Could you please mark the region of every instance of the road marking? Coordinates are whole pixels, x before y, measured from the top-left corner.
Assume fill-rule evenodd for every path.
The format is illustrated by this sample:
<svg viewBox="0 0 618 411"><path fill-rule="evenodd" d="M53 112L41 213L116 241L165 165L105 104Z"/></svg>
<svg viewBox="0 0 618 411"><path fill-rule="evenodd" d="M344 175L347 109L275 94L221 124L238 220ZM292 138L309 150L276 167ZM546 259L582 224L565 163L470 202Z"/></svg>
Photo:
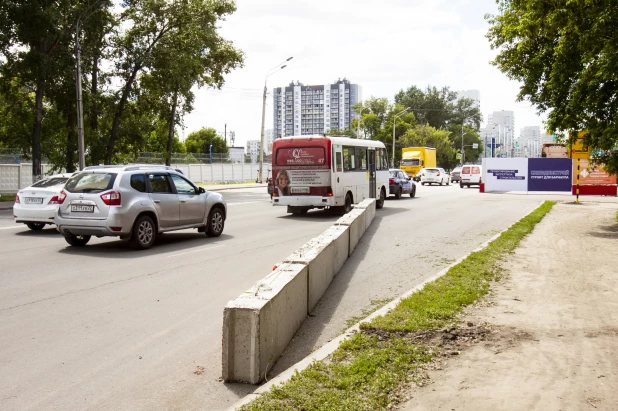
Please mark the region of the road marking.
<svg viewBox="0 0 618 411"><path fill-rule="evenodd" d="M22 225L17 225L19 226L4 227L0 228L0 230L6 230L11 229L24 228L24 226Z"/></svg>
<svg viewBox="0 0 618 411"><path fill-rule="evenodd" d="M170 255L167 257L174 257L183 255L196 252L204 251L216 248L224 247L224 245L217 245L215 246L205 247L194 250L181 253Z"/></svg>
<svg viewBox="0 0 618 411"><path fill-rule="evenodd" d="M228 206L236 205L251 204L256 203L265 202L267 201L254 201L250 202L245 202L231 203L227 203Z"/></svg>

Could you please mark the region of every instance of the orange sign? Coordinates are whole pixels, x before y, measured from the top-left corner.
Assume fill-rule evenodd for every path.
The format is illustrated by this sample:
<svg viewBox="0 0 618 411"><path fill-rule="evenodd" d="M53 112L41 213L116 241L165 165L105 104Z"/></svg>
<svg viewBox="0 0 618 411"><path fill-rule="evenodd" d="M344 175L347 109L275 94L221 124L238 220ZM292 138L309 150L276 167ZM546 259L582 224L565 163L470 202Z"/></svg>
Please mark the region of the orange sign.
<svg viewBox="0 0 618 411"><path fill-rule="evenodd" d="M588 159L580 159L579 182L580 185L613 185L617 184L617 180L616 175L610 175L604 170L603 165L591 166ZM573 184L577 184L577 159L573 159Z"/></svg>

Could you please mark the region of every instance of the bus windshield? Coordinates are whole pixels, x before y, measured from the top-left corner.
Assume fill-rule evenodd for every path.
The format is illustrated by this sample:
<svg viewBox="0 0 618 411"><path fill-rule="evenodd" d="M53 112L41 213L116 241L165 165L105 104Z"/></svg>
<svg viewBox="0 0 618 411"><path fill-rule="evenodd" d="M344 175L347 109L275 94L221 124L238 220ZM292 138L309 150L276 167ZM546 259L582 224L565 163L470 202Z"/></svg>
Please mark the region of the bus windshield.
<svg viewBox="0 0 618 411"><path fill-rule="evenodd" d="M278 149L276 153L275 164L277 166L323 166L327 165L326 160L326 153L324 147L287 147Z"/></svg>

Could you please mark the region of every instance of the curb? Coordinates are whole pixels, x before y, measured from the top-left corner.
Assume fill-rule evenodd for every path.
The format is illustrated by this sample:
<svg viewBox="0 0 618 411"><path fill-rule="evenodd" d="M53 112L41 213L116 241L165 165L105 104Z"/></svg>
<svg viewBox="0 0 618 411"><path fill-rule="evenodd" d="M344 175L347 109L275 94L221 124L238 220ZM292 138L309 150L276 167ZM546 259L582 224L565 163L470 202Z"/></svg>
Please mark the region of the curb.
<svg viewBox="0 0 618 411"><path fill-rule="evenodd" d="M302 371L315 361L323 360L336 350L343 341L360 331L359 327L362 322L366 322L378 316L385 315L393 309L404 299L423 288L427 284L432 282L444 275L453 267L460 263L473 253L482 250L518 222L517 221L500 232L484 242L479 246L447 267L441 270L431 277L409 290L381 308L377 310L348 329L342 334L336 337L297 363L293 365L272 379L261 385L252 393L247 394L225 411L233 411L257 398L262 394L268 392L272 386L284 383L291 379L296 373ZM522 218L526 217L544 203L542 200L540 203L529 210Z"/></svg>

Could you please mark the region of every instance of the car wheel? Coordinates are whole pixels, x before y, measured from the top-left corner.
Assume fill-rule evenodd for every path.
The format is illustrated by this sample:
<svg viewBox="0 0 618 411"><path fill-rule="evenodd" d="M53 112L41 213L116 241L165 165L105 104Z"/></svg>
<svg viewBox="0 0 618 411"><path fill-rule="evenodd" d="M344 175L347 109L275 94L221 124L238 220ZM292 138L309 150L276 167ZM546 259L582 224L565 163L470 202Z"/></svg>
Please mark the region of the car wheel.
<svg viewBox="0 0 618 411"><path fill-rule="evenodd" d="M447 179L446 185L449 186L450 186L450 179Z"/></svg>
<svg viewBox="0 0 618 411"><path fill-rule="evenodd" d="M156 228L152 218L146 215L142 215L134 223L130 240L129 239L131 247L137 249L148 249L153 245L156 235Z"/></svg>
<svg viewBox="0 0 618 411"><path fill-rule="evenodd" d="M416 188L415 185L412 189L411 194L410 192L410 197L413 198L415 197Z"/></svg>
<svg viewBox="0 0 618 411"><path fill-rule="evenodd" d="M470 188L471 186L471 184L467 184L467 188Z"/></svg>
<svg viewBox="0 0 618 411"><path fill-rule="evenodd" d="M210 237L216 237L220 236L223 231L224 227L224 218L222 210L218 207L212 209L209 215L208 220L208 226L206 231L206 235Z"/></svg>
<svg viewBox="0 0 618 411"><path fill-rule="evenodd" d="M376 209L382 209L384 204L385 198L386 197L384 188L382 188L380 192L380 195L376 202Z"/></svg>
<svg viewBox="0 0 618 411"><path fill-rule="evenodd" d="M76 246L81 247L86 245L89 241L91 237L90 235L76 236L78 235L76 235L69 234L64 236L65 239L68 244L72 246Z"/></svg>
<svg viewBox="0 0 618 411"><path fill-rule="evenodd" d="M460 182L459 184L460 188L463 188L465 186Z"/></svg>
<svg viewBox="0 0 618 411"><path fill-rule="evenodd" d="M400 199L402 196L402 189L403 188L399 187L396 194L395 193L395 198L398 199Z"/></svg>
<svg viewBox="0 0 618 411"><path fill-rule="evenodd" d="M425 184L425 182L421 182L421 185L424 186Z"/></svg>
<svg viewBox="0 0 618 411"><path fill-rule="evenodd" d="M42 230L45 226L45 224L43 223L26 223L27 227L31 230L37 231Z"/></svg>

